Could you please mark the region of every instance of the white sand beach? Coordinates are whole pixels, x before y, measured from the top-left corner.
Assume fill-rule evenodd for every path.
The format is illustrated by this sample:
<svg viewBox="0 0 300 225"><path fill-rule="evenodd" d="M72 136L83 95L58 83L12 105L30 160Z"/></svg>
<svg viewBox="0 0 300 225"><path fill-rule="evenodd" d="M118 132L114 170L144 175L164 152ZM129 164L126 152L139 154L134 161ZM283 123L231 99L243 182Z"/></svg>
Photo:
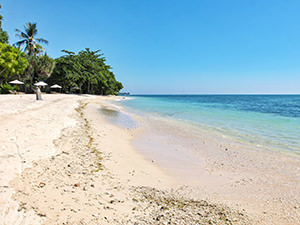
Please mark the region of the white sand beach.
<svg viewBox="0 0 300 225"><path fill-rule="evenodd" d="M205 163L202 167L207 179L212 180L210 184L205 182L193 184L190 179L178 178L149 154L142 154L143 150L132 144L147 133L143 128L131 129L120 127L108 121L99 108L114 108L106 101L122 98L110 96L106 97L85 95L45 95L42 101L36 101L34 95L0 95L0 155L0 224L207 224L300 224L300 204L299 159L277 154L271 154L252 152L248 149L241 151L243 146L234 146L229 143L225 146L216 140L205 137L205 144L193 143L200 149L199 156ZM148 147L156 147L152 142ZM221 176L223 184L218 183Z"/></svg>

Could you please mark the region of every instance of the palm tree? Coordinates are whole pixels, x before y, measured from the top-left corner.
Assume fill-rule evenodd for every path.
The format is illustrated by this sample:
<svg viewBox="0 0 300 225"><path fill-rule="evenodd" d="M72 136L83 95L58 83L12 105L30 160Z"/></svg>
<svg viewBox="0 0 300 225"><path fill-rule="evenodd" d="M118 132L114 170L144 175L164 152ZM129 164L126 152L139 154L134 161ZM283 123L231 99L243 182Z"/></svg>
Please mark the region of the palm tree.
<svg viewBox="0 0 300 225"><path fill-rule="evenodd" d="M42 38L38 38L34 37L37 35L37 23L33 23L29 22L24 26L24 30L26 30L23 32L18 29L16 29L16 32L19 32L15 35L18 36L22 39L14 44L15 45L20 49L22 45L26 44L25 45L24 52L25 52L30 56L34 55L35 56L39 54L44 51L44 48L36 42L48 44L48 41Z"/></svg>
<svg viewBox="0 0 300 225"><path fill-rule="evenodd" d="M48 44L48 41L42 38L36 38L37 32L37 24L35 23L28 22L24 27L24 31L22 31L18 29L16 29L17 34L15 35L21 38L21 40L15 43L14 46L17 46L20 50L23 45L24 45L24 52L28 55L27 57L29 64L29 65L25 71L25 76L27 77L27 81L26 83L30 85L30 89L32 90L33 88L32 83L33 85L33 80L36 75L37 71L38 62L40 62L39 58L41 57L41 53L43 53L45 49L39 44L37 43L43 43Z"/></svg>

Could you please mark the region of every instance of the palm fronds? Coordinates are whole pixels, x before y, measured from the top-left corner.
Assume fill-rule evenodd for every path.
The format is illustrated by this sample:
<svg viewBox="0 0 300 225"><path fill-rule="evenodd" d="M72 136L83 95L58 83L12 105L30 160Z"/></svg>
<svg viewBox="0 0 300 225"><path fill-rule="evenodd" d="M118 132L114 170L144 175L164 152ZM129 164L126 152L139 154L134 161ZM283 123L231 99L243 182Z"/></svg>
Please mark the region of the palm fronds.
<svg viewBox="0 0 300 225"><path fill-rule="evenodd" d="M24 50L28 55L39 55L45 51L45 49L40 45L36 42L47 44L49 43L48 41L42 38L35 38L35 37L37 34L37 23L33 23L29 22L24 25L24 32L18 29L16 29L17 34L15 35L22 39L14 44L14 46L17 46L20 50L21 48L21 46L25 45Z"/></svg>

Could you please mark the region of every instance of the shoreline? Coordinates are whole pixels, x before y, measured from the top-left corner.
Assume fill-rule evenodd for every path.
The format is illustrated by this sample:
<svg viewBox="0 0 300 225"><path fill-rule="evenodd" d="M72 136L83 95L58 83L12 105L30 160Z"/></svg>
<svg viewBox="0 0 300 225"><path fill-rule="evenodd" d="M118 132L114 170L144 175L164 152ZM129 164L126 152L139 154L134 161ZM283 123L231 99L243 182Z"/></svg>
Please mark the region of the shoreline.
<svg viewBox="0 0 300 225"><path fill-rule="evenodd" d="M286 152L289 154L300 156L300 145L298 132L299 128L299 109L291 107L285 109L277 104L280 101L285 101L284 95L273 98L269 98L260 96L257 99L253 97L241 97L240 95L236 97L219 96L215 97L197 95L190 97L180 95L177 97L165 95L156 97L154 96L147 97L143 96L137 97L131 101L126 101L121 105L131 112L146 117L157 117L170 122L175 121L179 122L184 126L196 127L204 133L208 133L212 136L228 137L229 141L239 142L244 145L255 145L256 147L263 148L274 151ZM285 100L292 104L293 98ZM270 100L267 105L263 102ZM295 105L299 98L295 98ZM232 103L228 103L232 98ZM224 102L221 101L224 97Z"/></svg>
<svg viewBox="0 0 300 225"><path fill-rule="evenodd" d="M273 151L269 149L244 143L227 137L216 136L199 128L199 129L183 122L159 117L140 114L133 114L130 110L129 114L139 121L142 127L139 135L133 143L135 148L141 153L150 161L154 161L170 175L176 178L177 182L187 184L198 195L203 194L209 200L226 204L232 207L243 208L259 221L258 223L269 224L300 224L300 182L299 172L300 159L299 155L280 151Z"/></svg>
<svg viewBox="0 0 300 225"><path fill-rule="evenodd" d="M44 141L47 145L38 145L30 150L32 154L39 152L43 156L31 159L25 155L26 161L31 162L32 167L26 167L21 174L13 173L13 181L9 182L6 187L0 187L2 195L8 188L14 195L10 202L11 206L9 212L2 203L1 210L1 217L5 224L19 223L28 224L61 224L65 222L89 224L133 224L137 222L141 224L154 224L171 222L172 224L209 223L225 224L229 223L236 224L271 224L276 220L267 213L262 219L243 205L222 200L222 191L217 199L215 193L221 189L208 190L202 187L184 186L156 162L152 162L148 157L132 146L132 141L141 134L140 129L128 129L109 122L105 116L99 110L102 106L109 105L108 101L120 98L120 97L82 96L65 95L57 96L45 95L45 99L38 107L35 101L30 102L33 110L24 108L11 116L8 109L4 115L0 114L6 121L1 123L1 129L7 123L11 123L6 128L5 132L24 127L21 133L30 146L35 142ZM42 140L28 139L31 135L32 130L39 129L42 125L31 123L32 116L37 116L44 112L44 135L55 130L55 136L51 135ZM45 155L45 150L49 149L49 143L53 142L54 154ZM11 100L11 111L15 111L13 106L21 102L10 96ZM55 115L64 122L55 128ZM26 145L19 140L20 150L26 150ZM30 96L23 98L23 104L28 104ZM281 219L286 225L291 221L292 217L288 220ZM63 108L50 107L59 103ZM225 187L225 192L234 187ZM18 165L22 162L15 162L11 165ZM265 199L257 200L264 204ZM293 217L295 211L289 211ZM21 116L18 121L14 116ZM216 168L221 169L216 165L210 164ZM294 193L298 198L300 193ZM24 121L29 123L24 126ZM236 195L236 200L241 201Z"/></svg>

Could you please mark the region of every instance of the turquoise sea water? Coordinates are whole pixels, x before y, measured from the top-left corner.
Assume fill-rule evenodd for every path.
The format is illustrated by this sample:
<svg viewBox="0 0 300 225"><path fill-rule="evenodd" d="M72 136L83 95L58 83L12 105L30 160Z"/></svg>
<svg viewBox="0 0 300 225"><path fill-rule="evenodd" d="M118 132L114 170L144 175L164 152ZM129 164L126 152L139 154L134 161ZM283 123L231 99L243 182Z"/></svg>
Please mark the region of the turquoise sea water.
<svg viewBox="0 0 300 225"><path fill-rule="evenodd" d="M221 135L225 135L241 141L253 144L296 154L300 154L300 95L146 95L142 96L135 96L130 100L123 101L122 105L136 112L150 114L153 116L165 117L182 121Z"/></svg>

